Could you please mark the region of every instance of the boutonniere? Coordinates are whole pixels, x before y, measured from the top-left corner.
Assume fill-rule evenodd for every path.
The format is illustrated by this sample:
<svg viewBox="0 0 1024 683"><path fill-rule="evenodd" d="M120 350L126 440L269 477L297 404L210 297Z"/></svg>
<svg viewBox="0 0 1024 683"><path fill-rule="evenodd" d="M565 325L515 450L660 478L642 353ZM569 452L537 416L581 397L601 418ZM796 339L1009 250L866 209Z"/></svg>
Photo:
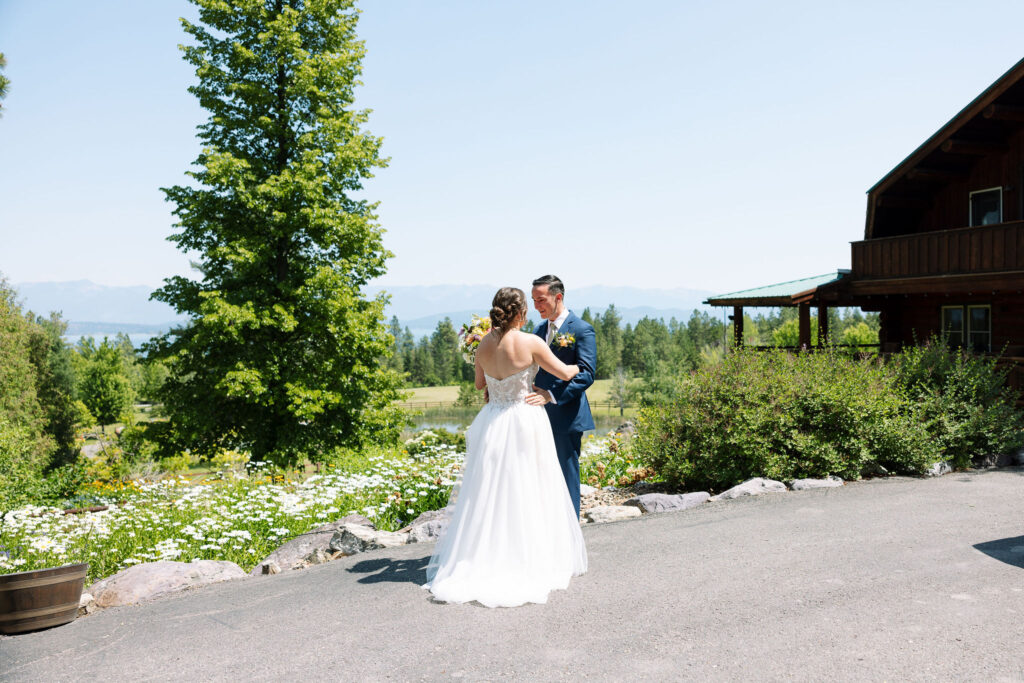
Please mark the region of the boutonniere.
<svg viewBox="0 0 1024 683"><path fill-rule="evenodd" d="M574 334L558 334L552 339L551 346L565 348L570 348L575 344L576 340Z"/></svg>

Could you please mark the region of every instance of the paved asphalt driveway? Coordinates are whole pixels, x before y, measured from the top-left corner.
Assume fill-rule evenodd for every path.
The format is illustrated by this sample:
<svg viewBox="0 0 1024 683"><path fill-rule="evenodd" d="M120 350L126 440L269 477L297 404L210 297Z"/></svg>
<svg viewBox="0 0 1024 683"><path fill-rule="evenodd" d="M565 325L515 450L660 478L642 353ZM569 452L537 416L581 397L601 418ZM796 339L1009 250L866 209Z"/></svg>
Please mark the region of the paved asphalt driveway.
<svg viewBox="0 0 1024 683"><path fill-rule="evenodd" d="M52 630L0 639L0 679L12 681L105 680L617 680L1024 680L1024 469L958 473L932 480L897 478L849 484L841 488L778 494L710 504L692 510L585 528L591 571L541 605L492 610L477 606L434 604L419 586L432 545L410 546L347 558L301 571L216 585L146 604L103 611Z"/></svg>

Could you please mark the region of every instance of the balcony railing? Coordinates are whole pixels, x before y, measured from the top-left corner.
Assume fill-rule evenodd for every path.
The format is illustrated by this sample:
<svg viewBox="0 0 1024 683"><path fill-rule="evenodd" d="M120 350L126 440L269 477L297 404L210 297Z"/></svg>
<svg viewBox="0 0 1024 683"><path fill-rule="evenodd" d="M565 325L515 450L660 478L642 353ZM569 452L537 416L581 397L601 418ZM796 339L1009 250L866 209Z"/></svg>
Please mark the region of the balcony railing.
<svg viewBox="0 0 1024 683"><path fill-rule="evenodd" d="M852 242L852 271L855 279L911 277L1024 270L1024 220L987 226L955 229Z"/></svg>

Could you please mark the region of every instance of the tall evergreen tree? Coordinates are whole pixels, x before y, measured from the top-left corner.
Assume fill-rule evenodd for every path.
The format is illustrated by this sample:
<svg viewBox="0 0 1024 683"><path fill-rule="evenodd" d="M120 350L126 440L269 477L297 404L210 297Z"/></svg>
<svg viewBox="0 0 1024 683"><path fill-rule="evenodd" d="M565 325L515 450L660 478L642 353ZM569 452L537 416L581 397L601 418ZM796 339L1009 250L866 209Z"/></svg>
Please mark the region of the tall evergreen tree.
<svg viewBox="0 0 1024 683"><path fill-rule="evenodd" d="M358 13L353 0L191 0L199 9L199 23L182 22L196 44L182 48L185 60L196 68L198 84L190 88L210 117L198 130L203 149L190 173L192 183L165 189L181 230L170 238L184 251L198 252L201 280L171 278L153 296L189 316L189 322L152 343L150 355L166 362L171 374L160 391L170 420L170 443L204 455L223 447L251 449L254 459L289 463L339 448L397 439L403 424L401 410L393 406L402 378L379 362L392 351L383 317L384 295L368 301L361 291L370 280L384 273L387 257L373 204L358 196L364 180L387 161L379 156L380 140L361 129L369 113L353 107L365 47L356 35Z"/></svg>
<svg viewBox="0 0 1024 683"><path fill-rule="evenodd" d="M434 361L434 369L439 384L446 385L457 382L461 376L459 364L463 363L457 347L458 335L450 319L446 317L440 321L430 339L430 343Z"/></svg>
<svg viewBox="0 0 1024 683"><path fill-rule="evenodd" d="M595 325L597 337L597 362L596 377L602 379L611 378L622 362L623 332L620 326L622 320L615 307L612 303L600 317L599 323Z"/></svg>
<svg viewBox="0 0 1024 683"><path fill-rule="evenodd" d="M391 354L387 361L387 366L399 373L405 371L404 358L401 348L402 340L402 329L397 316L393 316L389 325L389 332L392 338Z"/></svg>
<svg viewBox="0 0 1024 683"><path fill-rule="evenodd" d="M410 381L413 386L434 386L438 384L438 378L435 371L433 353L428 336L423 336L414 350L412 364Z"/></svg>
<svg viewBox="0 0 1024 683"><path fill-rule="evenodd" d="M2 101L6 96L9 88L10 80L0 73L0 115L2 115L3 106ZM2 71L6 66L6 59L3 53L0 53L0 71Z"/></svg>

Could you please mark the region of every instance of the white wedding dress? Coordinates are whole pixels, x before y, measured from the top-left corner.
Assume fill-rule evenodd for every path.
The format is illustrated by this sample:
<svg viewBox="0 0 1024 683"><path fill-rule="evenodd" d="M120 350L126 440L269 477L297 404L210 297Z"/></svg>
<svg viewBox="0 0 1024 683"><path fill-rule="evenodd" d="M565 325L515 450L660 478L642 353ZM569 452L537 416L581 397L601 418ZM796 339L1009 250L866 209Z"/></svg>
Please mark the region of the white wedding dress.
<svg viewBox="0 0 1024 683"><path fill-rule="evenodd" d="M587 571L587 555L580 528L557 458L550 424L543 407L526 405L524 398L531 390L538 366L534 365L503 379L485 376L490 399L466 431L466 463L446 509L448 524L427 567L428 588L439 601L458 603L476 601L488 607L512 607L529 602L545 603L550 590L567 588L571 578Z"/></svg>

